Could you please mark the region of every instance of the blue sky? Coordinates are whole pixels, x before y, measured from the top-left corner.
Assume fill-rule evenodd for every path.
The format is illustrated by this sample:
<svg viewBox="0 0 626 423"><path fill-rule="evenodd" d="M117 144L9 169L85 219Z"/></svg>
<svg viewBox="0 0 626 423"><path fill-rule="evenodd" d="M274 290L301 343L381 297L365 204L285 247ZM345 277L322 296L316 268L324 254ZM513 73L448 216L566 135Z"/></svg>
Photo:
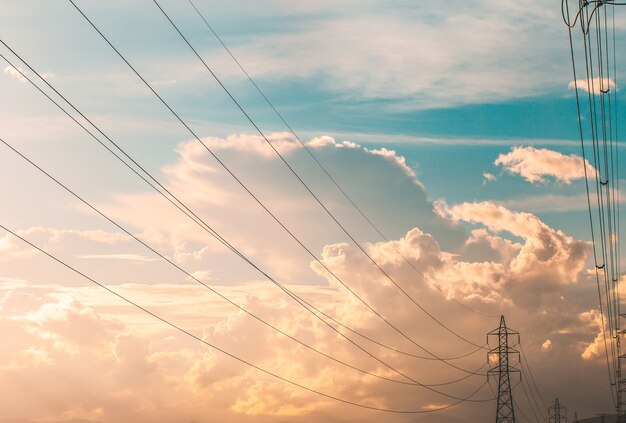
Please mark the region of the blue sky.
<svg viewBox="0 0 626 423"><path fill-rule="evenodd" d="M269 1L197 2L199 9L302 140L389 239L385 242L354 210L290 134L185 0L159 2L257 125L340 222L386 270L453 327L480 341L499 322L458 310L450 298L495 315L506 314L521 333L543 392L580 407L580 416L610 409L591 253L580 144L567 33L556 2L478 0L439 2L378 1L310 2ZM310 248L318 264L234 182L113 52L69 2L0 0L0 37L118 144L263 268L325 308L331 314L391 343L400 343L320 267L323 262L381 310L439 352L468 348L404 302L290 173L150 1L80 1L76 3L227 166ZM184 409L191 422L217 417L230 421L379 421L380 415L350 410L271 381L177 335L90 288L87 284L0 232L0 321L17 340L0 358L0 381L21 386L15 393L0 394L0 407L10 411L6 417L25 420L164 421ZM1 145L0 190L4 199L0 222L203 336L284 375L375 405L404 408L415 402L410 391L383 386L311 358L270 332L255 328L241 313L192 290L193 280L159 260L47 180ZM5 62L0 72L0 137L178 264L232 296L239 303L344 358L354 353L266 285L259 275L178 214L42 96ZM464 416L487 418L493 414L492 404L463 406L414 421L447 421ZM432 381L457 378L456 372L391 356L400 367ZM447 399L420 392L417 406L424 410L447 404ZM95 377L102 387L78 384L84 366L104 368ZM617 45L625 40L626 21L620 8L615 13ZM53 394L57 373L65 371L76 384ZM397 255L406 253L428 276L414 274ZM35 76L2 45L0 51L29 77ZM28 396L39 373L42 398ZM626 62L617 56L617 102L621 106L619 70ZM353 360L375 371L385 371L356 354ZM474 385L470 382L453 387L460 396ZM485 360L475 356L463 362L468 368ZM428 280L438 282L444 295L428 286ZM131 398L150 397L134 408ZM590 391L572 388L584 380ZM413 421L398 415L393 422ZM203 398L200 406L188 398ZM618 107L619 122L626 108Z"/></svg>

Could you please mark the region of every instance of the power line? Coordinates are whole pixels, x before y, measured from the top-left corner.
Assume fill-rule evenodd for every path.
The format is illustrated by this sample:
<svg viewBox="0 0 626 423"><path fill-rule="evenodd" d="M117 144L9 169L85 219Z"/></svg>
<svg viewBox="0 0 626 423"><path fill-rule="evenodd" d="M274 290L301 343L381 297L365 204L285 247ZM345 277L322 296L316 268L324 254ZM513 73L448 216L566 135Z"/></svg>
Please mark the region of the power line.
<svg viewBox="0 0 626 423"><path fill-rule="evenodd" d="M0 55L7 63L15 69L47 98L52 102L100 144L156 191L212 236L245 261L302 306L314 315L323 323L342 337L371 356L371 354L335 328L307 307L302 299L289 290L283 285L279 283L260 268L218 234L203 220L183 203L171 192L130 156L86 116L44 78L27 62L1 39L0 42L7 48L27 67L41 80L58 95L103 136L118 150L149 177L153 181L177 202L168 197L111 149L46 93L37 86L33 81L10 62L4 55ZM439 357L417 343L412 342L433 356L436 360L441 361L454 368L469 374L477 374L476 371L467 370L448 362L444 359ZM313 309L323 314L319 309ZM363 303L369 307L367 303Z"/></svg>
<svg viewBox="0 0 626 423"><path fill-rule="evenodd" d="M210 31L223 47L239 68L276 115L305 150L311 158L347 200L358 212L363 218L386 242L390 244L395 251L406 263L431 284L436 289L443 294L439 285L426 275L397 248L392 244L390 240L356 203L346 191L329 172L316 155L296 133L293 128L261 89L236 57L200 11L192 0L188 0L189 3ZM497 315L488 314L469 307L453 298L450 300L469 311L476 314L491 318L498 317Z"/></svg>
<svg viewBox="0 0 626 423"><path fill-rule="evenodd" d="M419 386L428 389L432 386L441 386L453 384L466 379L472 375L470 374L460 379L436 384L423 384L405 375L381 360L377 358L370 353L368 355L387 367L411 381L412 382L404 382L378 375L349 364L325 353L316 348L309 345L278 328L230 299L200 280L192 274L156 250L151 246L94 206L66 185L28 158L6 141L0 138L0 142L44 175L103 218L156 255L203 287L256 320L286 337L308 349L331 360L357 371L380 379L401 384ZM431 390L434 392L445 396L449 395L437 390ZM449 396L454 399L460 399L456 397ZM484 364L479 370L485 366Z"/></svg>
<svg viewBox="0 0 626 423"><path fill-rule="evenodd" d="M241 258L291 296L296 297L298 301L302 301L308 307L320 314L349 331L382 347L400 354L426 360L438 360L437 358L420 356L388 346L343 324L294 293L287 288L270 277L238 250L224 239L148 172L114 142L77 109L51 85L48 85L59 95L97 130L103 135L120 151L144 172L155 184L151 182L106 145L95 135L59 104L40 88L24 73L9 60L0 53L1 57L44 96L63 112L117 159L175 207L231 251ZM467 354L444 359L451 360L463 358L475 353L477 349ZM41 78L39 74L26 62L20 57L22 62ZM175 202L159 189L162 189L176 200ZM317 316L316 317L328 325L324 320ZM339 336L343 336L342 332L338 332Z"/></svg>
<svg viewBox="0 0 626 423"><path fill-rule="evenodd" d="M224 91L255 129L262 137L289 170L305 189L336 224L352 241L377 269L406 297L432 320L453 335L471 345L478 347L480 346L452 329L441 321L416 300L386 272L363 247L325 205L302 178L268 139L259 127L200 55L187 38L160 5L157 0L152 0L172 26L185 42ZM73 0L69 0L91 24L95 28L95 26L75 4ZM215 156L205 143L201 142L204 147L215 157ZM127 60L115 49L119 56L130 66ZM156 93L142 77L145 84L156 94ZM111 47L113 45L98 31ZM184 126L195 136L195 135L187 125ZM131 69L137 73L132 66ZM245 187L240 181L240 185ZM200 142L200 138L196 137Z"/></svg>
<svg viewBox="0 0 626 423"><path fill-rule="evenodd" d="M157 314L129 299L123 295L101 283L70 265L1 224L0 228L37 250L68 269L117 297L132 306L140 310L176 330L220 352L225 355L259 371L267 375L302 389L326 398L349 405L380 412L402 414L423 414L441 411L448 409L467 401L487 384L486 382L473 392L467 397L454 403L434 409L422 410L409 410L387 409L358 403L331 395L286 378L252 363L211 343Z"/></svg>
<svg viewBox="0 0 626 423"><path fill-rule="evenodd" d="M358 336L384 348L391 351L399 354L424 360L433 360L437 361L441 359L431 357L426 357L407 352L384 344L362 333L363 332L356 331L338 321L331 316L327 314L320 310L316 309L317 312L321 313L324 317L329 319L339 326L353 333ZM442 359L446 361L452 361L462 359L472 355L484 349L484 346L481 346L467 353ZM304 300L303 300L307 305L311 305Z"/></svg>
<svg viewBox="0 0 626 423"><path fill-rule="evenodd" d="M519 406L519 403L516 403L516 409L517 411L526 422L532 423L532 421L524 412L522 408L522 407ZM540 421L533 412L533 416L535 417L535 421L536 423L540 423ZM531 411L533 411L532 409L531 407Z"/></svg>
<svg viewBox="0 0 626 423"><path fill-rule="evenodd" d="M617 146L617 95L610 90L616 91L615 82L611 80L611 51L609 47L609 22L605 6L603 15L598 9L602 6L626 4L608 1L579 2L579 8L572 24L570 17L568 0L562 0L562 9L563 19L568 28L571 62L574 79L578 124L583 161L589 219L590 224L601 322L601 330L604 341L604 347L612 399L619 413L622 405L621 359L620 332L620 299L619 295L620 277L619 214L619 172L617 162L618 154L613 151ZM593 156L595 191L599 236L595 235L592 202L587 167L580 101L572 32L579 18L582 35L584 56L587 98L589 109L589 123L591 146ZM613 8L613 20L612 24L613 44L612 54L614 77L617 72L615 56L615 25ZM604 289L600 288L600 272L601 270ZM595 31L590 30L595 17ZM598 243L602 264L598 259ZM603 290L606 301L606 308L603 299ZM597 67L597 78L593 75ZM613 121L615 121L615 132L613 132ZM596 38L592 43L592 34ZM594 8L589 12L591 4Z"/></svg>
<svg viewBox="0 0 626 423"><path fill-rule="evenodd" d="M215 159L229 174L273 219L313 258L327 270L330 271L309 248L304 245L267 207L226 165L201 139L189 126L140 74L111 42L73 1L69 1L91 26L128 66L136 75L189 132ZM303 185L317 200L321 207L325 209L329 215L344 231L355 243L355 244L363 253L367 255L370 259L390 281L400 289L419 307L432 319L449 332L468 343L477 347L480 346L455 332L433 316L411 297L380 267L354 238L345 229L332 214L314 194L289 165L279 154L285 164L293 171L295 176L301 181ZM202 58L196 53L196 54L219 83L238 106L242 112L265 139L267 138L250 117L206 64ZM153 0L166 17L192 49L191 45L165 12L160 7L157 2ZM419 345L402 331L398 330L398 333L414 344ZM278 155L278 152L272 144L268 142L273 149ZM381 314L376 314L381 318ZM349 288L344 284L347 289Z"/></svg>
<svg viewBox="0 0 626 423"><path fill-rule="evenodd" d="M522 370L522 376L521 381L522 389L524 392L524 397L526 397L526 402L536 422L538 423L542 421L545 421L545 416L540 412L538 417L532 402L531 403L530 397L528 394L528 390L526 390L526 384L523 377L524 373ZM519 401L517 404L518 404L519 407Z"/></svg>
<svg viewBox="0 0 626 423"><path fill-rule="evenodd" d="M608 323L610 331L611 323L611 318L608 307L608 296L607 299L607 316L606 321L604 315L604 309L601 290L599 283L599 270L602 270L603 281L606 291L607 279L607 272L606 241L604 236L603 203L601 199L601 175L602 169L598 164L598 134L597 107L595 95L595 86L593 66L592 45L589 27L591 20L587 9L584 10L587 14L585 19L588 23L586 31L583 26L583 33L585 60L585 66L587 90L591 128L591 137L595 171L594 179L596 187L596 203L598 207L598 217L600 237L600 250L603 261L600 266L596 261L596 279L598 286L598 292L602 325L602 331L604 342L604 347L611 390L614 403L617 407L616 394L614 387L615 383L613 378L614 368L614 356L613 345L611 342L611 358L609 358L606 323ZM593 241L595 250L597 241ZM608 338L612 340L610 333Z"/></svg>
<svg viewBox="0 0 626 423"><path fill-rule="evenodd" d="M530 383L529 388L534 400L536 405L539 410L542 410L542 416L543 414L543 409L547 410L548 406L544 399L542 394L537 385L532 371L523 348L521 341L519 345L522 359L520 362L522 366L522 372L524 368L524 362L528 371L528 375L530 376L530 380L535 391L530 388ZM543 408L539 405L535 396L535 392L536 392L540 400L543 405Z"/></svg>

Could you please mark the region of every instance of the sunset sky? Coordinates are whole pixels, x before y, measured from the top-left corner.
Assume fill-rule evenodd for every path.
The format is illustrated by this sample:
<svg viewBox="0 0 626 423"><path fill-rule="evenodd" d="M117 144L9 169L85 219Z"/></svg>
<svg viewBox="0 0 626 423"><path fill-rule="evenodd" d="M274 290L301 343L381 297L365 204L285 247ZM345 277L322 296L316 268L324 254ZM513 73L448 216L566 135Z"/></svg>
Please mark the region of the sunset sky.
<svg viewBox="0 0 626 423"><path fill-rule="evenodd" d="M69 1L0 0L0 96L0 224L92 279L86 279L0 228L0 423L92 422L423 422L488 421L495 416L494 379L487 382L486 334L498 327L501 313L520 336L526 363L518 364L524 381L513 390L516 405L532 422L534 409L556 398L580 418L612 410L595 275L567 29L561 20L561 2L474 0L431 2L238 0L226 2L195 1L195 5L302 141L302 145L263 99L187 0L157 0L250 119L253 125L191 50L152 0L72 0L184 122L177 120ZM112 141L256 267L249 264L161 196L106 149L119 153ZM626 9L615 8L616 44L626 42ZM29 78L102 141L102 145L37 90ZM95 281L187 332L179 331L96 285ZM36 164L111 220L104 218L32 165ZM320 311L309 311L280 289L281 285ZM622 100L619 77L626 60L617 56L617 99ZM73 111L28 65L78 109ZM323 172L313 155L341 188ZM390 413L366 407L413 413Z"/></svg>

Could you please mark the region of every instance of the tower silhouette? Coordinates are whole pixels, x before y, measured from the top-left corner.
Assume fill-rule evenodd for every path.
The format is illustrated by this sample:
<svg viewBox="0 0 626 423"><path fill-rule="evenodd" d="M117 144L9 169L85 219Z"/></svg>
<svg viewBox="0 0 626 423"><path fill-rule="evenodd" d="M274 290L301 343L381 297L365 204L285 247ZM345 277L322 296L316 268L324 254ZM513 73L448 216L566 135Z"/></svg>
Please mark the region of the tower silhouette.
<svg viewBox="0 0 626 423"><path fill-rule="evenodd" d="M501 316L499 327L493 331L487 334L487 340L489 345L490 339L497 338L498 346L488 351L488 364L495 364L488 372L488 378L491 376L497 376L498 386L496 416L496 423L515 423L515 414L511 382L511 373L518 373L521 381L521 372L512 365L511 356L517 356L515 361L519 363L519 352L511 347L510 337L517 338L517 344L519 344L519 333L507 328L504 316Z"/></svg>
<svg viewBox="0 0 626 423"><path fill-rule="evenodd" d="M566 408L560 405L558 398L556 398L553 405L549 407L549 423L567 423L567 412Z"/></svg>

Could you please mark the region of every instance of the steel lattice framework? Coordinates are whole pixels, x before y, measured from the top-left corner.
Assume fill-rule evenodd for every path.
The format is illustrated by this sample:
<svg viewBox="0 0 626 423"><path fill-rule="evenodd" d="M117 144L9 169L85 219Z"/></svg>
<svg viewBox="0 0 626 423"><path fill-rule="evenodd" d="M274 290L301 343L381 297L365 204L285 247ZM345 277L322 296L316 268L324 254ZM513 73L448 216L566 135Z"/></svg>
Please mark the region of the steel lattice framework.
<svg viewBox="0 0 626 423"><path fill-rule="evenodd" d="M549 423L567 423L567 411L565 407L560 404L557 397L553 405L549 407Z"/></svg>
<svg viewBox="0 0 626 423"><path fill-rule="evenodd" d="M515 414L511 382L511 373L517 373L521 379L521 372L516 368L512 364L511 356L517 357L515 361L519 363L519 352L511 347L511 336L519 345L519 333L507 328L504 316L501 316L499 327L493 331L487 334L487 341L497 337L498 346L488 351L488 362L497 364L489 370L488 376L497 376L498 384L496 419L496 423L515 423Z"/></svg>

